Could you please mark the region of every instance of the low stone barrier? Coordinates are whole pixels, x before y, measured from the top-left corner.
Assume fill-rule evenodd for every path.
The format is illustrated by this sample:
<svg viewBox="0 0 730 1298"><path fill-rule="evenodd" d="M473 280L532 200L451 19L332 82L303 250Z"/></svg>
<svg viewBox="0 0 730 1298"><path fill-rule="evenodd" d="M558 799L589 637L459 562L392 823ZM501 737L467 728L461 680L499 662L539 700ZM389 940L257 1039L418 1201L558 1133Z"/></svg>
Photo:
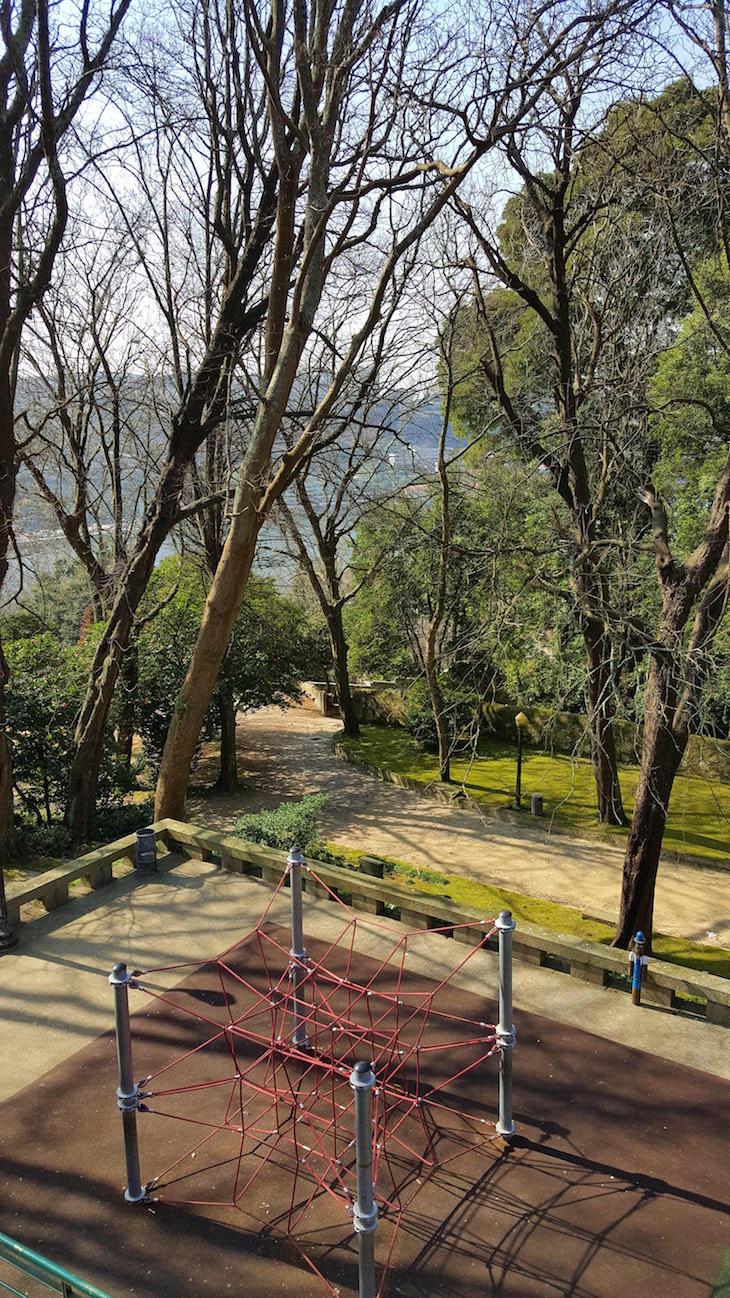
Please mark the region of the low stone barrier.
<svg viewBox="0 0 730 1298"><path fill-rule="evenodd" d="M339 897L355 910L400 921L408 929L436 929L452 940L476 944L483 942L474 924L491 925L492 917L442 898L436 897L374 874L372 858L363 872L310 859L309 863L320 881L306 877L305 886L310 895ZM559 933L520 920L512 938L515 960L550 968L599 986L629 985L627 953ZM156 841L190 858L209 861L232 873L255 875L274 888L281 881L286 862L286 853L168 818L153 824ZM134 860L135 835L130 835L74 861L8 889L8 908L13 921L17 923L21 905L38 898L49 911L67 902L69 883L84 877L96 888L112 882L112 864L119 859ZM642 1002L672 1008L690 996L705 1005L708 1022L730 1027L730 980L651 958L642 992Z"/></svg>
<svg viewBox="0 0 730 1298"><path fill-rule="evenodd" d="M79 858L34 876L19 884L8 886L6 892L8 916L11 923L16 924L20 922L20 907L35 900L39 900L47 911L52 911L68 902L70 885L80 879L87 879L92 889L99 889L113 882L113 864L122 859L134 865L135 857L136 835L132 833L106 846L94 850ZM156 842L165 842L165 821L154 825Z"/></svg>

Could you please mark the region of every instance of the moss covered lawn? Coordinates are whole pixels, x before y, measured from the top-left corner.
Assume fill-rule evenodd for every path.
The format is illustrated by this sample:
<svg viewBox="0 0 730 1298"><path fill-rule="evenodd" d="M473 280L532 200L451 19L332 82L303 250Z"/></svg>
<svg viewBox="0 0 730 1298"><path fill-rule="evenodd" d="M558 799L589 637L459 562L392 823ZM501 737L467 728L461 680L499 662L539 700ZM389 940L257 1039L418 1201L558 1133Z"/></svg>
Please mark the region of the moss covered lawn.
<svg viewBox="0 0 730 1298"><path fill-rule="evenodd" d="M385 873L400 885L472 908L488 916L494 916L504 908L511 910L516 920L535 924L561 934L610 945L614 934L613 927L576 909L556 903L429 869L418 869L402 861L385 860ZM730 951L654 932L653 951L656 958L730 979ZM335 843L328 843L327 847L347 865L356 867L362 852Z"/></svg>
<svg viewBox="0 0 730 1298"><path fill-rule="evenodd" d="M524 806L528 807L531 793L543 793L545 817L552 819L554 829L620 843L627 838L628 829L599 825L596 816L595 783L589 760L533 752L526 746L523 750L522 785ZM727 860L730 850L730 786L699 777L679 774L675 781L664 839L665 849L708 861ZM451 765L453 790L463 786L474 801L490 809L513 806L516 774L516 747L495 741L485 741L474 761L455 758ZM405 730L364 726L359 740L339 740L345 748L361 759L427 785L439 781L436 757L419 752ZM620 767L621 787L626 813L630 818L639 774L637 766Z"/></svg>

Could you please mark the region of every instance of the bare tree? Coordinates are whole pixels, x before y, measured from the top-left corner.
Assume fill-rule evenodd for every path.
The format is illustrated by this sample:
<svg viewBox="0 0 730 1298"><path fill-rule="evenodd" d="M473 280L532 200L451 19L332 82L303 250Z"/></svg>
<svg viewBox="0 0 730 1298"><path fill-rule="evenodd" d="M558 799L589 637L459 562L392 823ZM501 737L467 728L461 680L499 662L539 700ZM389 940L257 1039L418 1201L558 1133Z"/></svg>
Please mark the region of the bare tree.
<svg viewBox="0 0 730 1298"><path fill-rule="evenodd" d="M23 327L48 288L68 218L67 171L63 148L85 100L95 89L131 0L120 0L103 11L91 4L83 5L75 32L70 18L61 38L45 0L25 0L17 5L5 0L0 7L0 24L4 48L0 54L0 588L6 579L12 533L17 467L14 408ZM3 693L8 681L8 668L0 646L0 850L4 855L11 843L13 803L9 748L3 724ZM7 942L7 918L3 876L0 868L0 941Z"/></svg>
<svg viewBox="0 0 730 1298"><path fill-rule="evenodd" d="M281 175L271 144L264 91L266 67L259 67L243 17L216 0L188 0L179 6L147 60L135 66L140 88L125 87L137 132L122 175L100 171L98 182L115 202L141 266L150 299L162 327L159 346L170 373L157 397L158 417L167 427L166 446L158 478L124 569L92 667L88 691L78 719L67 818L76 842L92 837L96 790L106 723L136 615L161 545L180 518L184 491L197 453L225 422L236 365L266 311L265 267L277 219Z"/></svg>
<svg viewBox="0 0 730 1298"><path fill-rule="evenodd" d="M336 695L346 737L359 735L358 715L350 686L347 640L344 623L344 610L357 596L367 575L358 580L351 575L349 564L353 536L364 515L390 489L389 458L393 447L397 445L398 426L403 417L396 397L390 401L378 390L363 406L347 407L336 416L334 432L326 431L330 445L303 463L289 495L281 496L272 515L281 528L289 553L308 579L326 623L331 651Z"/></svg>
<svg viewBox="0 0 730 1298"><path fill-rule="evenodd" d="M267 317L264 385L236 490L231 528L209 597L190 667L175 710L161 766L156 797L156 815L183 816L189 769L200 729L251 566L261 524L317 442L318 433L387 305L394 272L454 195L464 179L507 129L534 105L557 68L593 39L604 15L580 16L546 8L541 24L510 15L500 31L495 15L486 15L485 45L494 49L495 65L484 68L478 84L472 84L468 59L458 58L459 85L442 80L427 96L408 81L411 72L408 34L414 30L418 11L397 0L374 17L365 3L332 9L315 4L308 25L301 9L274 8L265 21L250 1L246 9L261 64L267 68L267 93L279 171L292 182L288 195L282 184ZM368 277L357 326L330 388L292 451L285 450L272 475L268 469L303 354L313 333L318 307L358 248ZM297 74L292 108L283 110L281 88L292 61ZM435 155L449 146L448 122L459 127L449 163Z"/></svg>
<svg viewBox="0 0 730 1298"><path fill-rule="evenodd" d="M563 592L585 643L589 728L600 821L625 824L619 780L614 728L620 648L632 630L630 600L620 601L614 577L617 555L623 563L642 535L634 498L626 514L622 497L627 479L637 485L646 471L648 443L645 414L646 384L659 348L658 330L667 305L658 290L668 247L659 223L644 222L644 240L629 236L620 171L602 156L596 142L613 131L612 114L595 116L597 92L605 85L607 53L595 53L554 82L543 116L509 135L504 155L521 189L506 208L499 230L472 204L457 198L456 205L471 236L476 313L483 329L481 364L485 381L501 420L525 458L542 466L559 500L554 512L557 547L567 560L570 587ZM484 271L493 287L485 288Z"/></svg>
<svg viewBox="0 0 730 1298"><path fill-rule="evenodd" d="M683 559L679 540L673 533L670 510L649 476L639 494L649 513L660 606L654 625L648 628L649 671L644 707L644 729L640 775L624 863L621 902L615 944L625 948L640 928L651 938L655 888L668 807L674 780L691 735L701 727L703 692L711 670L713 644L727 610L729 593L730 431L717 385L696 383L704 368L711 373L714 356L727 366L730 350L722 323L724 303L729 291L726 173L730 134L728 107L727 22L726 6L716 3L701 11L683 5L671 6L670 11L705 63L697 87L683 68L683 86L701 119L715 121L709 139L669 118L659 103L654 114L657 150L644 138L636 154L642 162L642 179L649 184L673 243L694 308L689 332L675 344L676 351L693 347L700 360L693 376L691 361L682 390L667 393L667 405L681 437L691 411L703 422L703 446L689 444L692 458L711 443L723 457L705 519L694 549ZM693 204L685 221L675 178L681 169L688 180L681 196L710 194L714 211L710 249L697 238L707 221L698 222ZM715 75L712 89L707 91L707 64Z"/></svg>
<svg viewBox="0 0 730 1298"><path fill-rule="evenodd" d="M18 454L22 477L32 485L87 575L95 621L111 609L128 556L129 546L147 502L147 486L156 474L166 435L156 419L154 389L160 378L146 370L144 339L132 325L140 296L133 291L134 265L125 253L123 232L111 228L97 242L61 255L58 284L49 290L26 331L26 372L21 379L17 398Z"/></svg>

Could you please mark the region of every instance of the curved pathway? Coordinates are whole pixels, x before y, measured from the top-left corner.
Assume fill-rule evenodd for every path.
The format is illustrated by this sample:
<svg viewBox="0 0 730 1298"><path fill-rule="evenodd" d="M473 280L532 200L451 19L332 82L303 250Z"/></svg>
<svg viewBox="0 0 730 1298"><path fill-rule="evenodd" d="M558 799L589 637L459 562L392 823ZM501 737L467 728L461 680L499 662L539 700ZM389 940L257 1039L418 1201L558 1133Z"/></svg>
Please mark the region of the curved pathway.
<svg viewBox="0 0 730 1298"><path fill-rule="evenodd" d="M438 869L576 907L593 916L615 921L619 897L623 855L620 849L548 833L543 829L505 825L492 818L440 804L382 781L335 758L331 739L342 728L339 721L322 717L314 708L297 707L285 711L269 707L239 718L238 735L242 791L233 798L191 791L186 814L191 821L213 829L230 829L238 816L313 792L324 792L329 799L321 820L322 837L359 849L409 862L415 866ZM655 922L659 931L730 948L730 873L662 860L657 887Z"/></svg>

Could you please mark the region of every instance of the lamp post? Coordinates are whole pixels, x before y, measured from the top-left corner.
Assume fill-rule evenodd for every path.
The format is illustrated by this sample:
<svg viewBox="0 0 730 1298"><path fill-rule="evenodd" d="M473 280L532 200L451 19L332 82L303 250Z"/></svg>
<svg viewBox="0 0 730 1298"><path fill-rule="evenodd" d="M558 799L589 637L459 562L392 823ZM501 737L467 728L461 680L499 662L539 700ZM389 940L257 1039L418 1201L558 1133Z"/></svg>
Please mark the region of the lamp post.
<svg viewBox="0 0 730 1298"><path fill-rule="evenodd" d="M520 711L515 718L515 723L517 730L517 777L516 782L515 805L516 809L521 809L521 779L522 757L522 736L524 727L527 726L529 719L524 712Z"/></svg>

